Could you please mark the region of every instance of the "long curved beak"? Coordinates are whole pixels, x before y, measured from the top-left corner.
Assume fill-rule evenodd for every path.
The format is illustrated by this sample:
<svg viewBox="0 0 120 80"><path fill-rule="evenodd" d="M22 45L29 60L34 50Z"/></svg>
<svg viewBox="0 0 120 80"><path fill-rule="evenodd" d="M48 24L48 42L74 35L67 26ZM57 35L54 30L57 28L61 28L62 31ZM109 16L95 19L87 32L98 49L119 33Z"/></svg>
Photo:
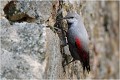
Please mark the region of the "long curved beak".
<svg viewBox="0 0 120 80"><path fill-rule="evenodd" d="M60 21L64 19L68 19L65 17L61 18L56 20L59 21Z"/></svg>
<svg viewBox="0 0 120 80"><path fill-rule="evenodd" d="M67 17L63 17L63 19L69 19Z"/></svg>
<svg viewBox="0 0 120 80"><path fill-rule="evenodd" d="M62 18L58 19L56 20L59 21L63 20L63 18Z"/></svg>

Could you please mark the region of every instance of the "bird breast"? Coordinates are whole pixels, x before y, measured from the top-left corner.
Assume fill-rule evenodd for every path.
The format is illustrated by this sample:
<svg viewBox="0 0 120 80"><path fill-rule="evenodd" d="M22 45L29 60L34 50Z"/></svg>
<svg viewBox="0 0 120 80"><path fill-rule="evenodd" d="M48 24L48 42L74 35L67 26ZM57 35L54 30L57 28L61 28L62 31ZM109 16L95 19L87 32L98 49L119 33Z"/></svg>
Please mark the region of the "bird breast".
<svg viewBox="0 0 120 80"><path fill-rule="evenodd" d="M72 26L68 29L67 34L68 42L72 44L75 44L75 38L78 37L81 41L84 46L87 46L89 41L87 32L84 26L84 25L79 26L81 25L78 26L74 25L70 25Z"/></svg>

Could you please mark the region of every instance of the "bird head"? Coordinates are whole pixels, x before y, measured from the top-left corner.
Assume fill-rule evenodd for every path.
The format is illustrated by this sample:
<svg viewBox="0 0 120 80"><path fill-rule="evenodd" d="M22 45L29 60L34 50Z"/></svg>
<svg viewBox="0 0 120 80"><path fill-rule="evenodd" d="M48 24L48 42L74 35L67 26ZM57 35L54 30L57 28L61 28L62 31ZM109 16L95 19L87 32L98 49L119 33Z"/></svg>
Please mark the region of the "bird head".
<svg viewBox="0 0 120 80"><path fill-rule="evenodd" d="M77 13L73 12L68 12L68 14L62 19L66 19L68 23L68 24L72 24L78 22L80 19L80 17Z"/></svg>

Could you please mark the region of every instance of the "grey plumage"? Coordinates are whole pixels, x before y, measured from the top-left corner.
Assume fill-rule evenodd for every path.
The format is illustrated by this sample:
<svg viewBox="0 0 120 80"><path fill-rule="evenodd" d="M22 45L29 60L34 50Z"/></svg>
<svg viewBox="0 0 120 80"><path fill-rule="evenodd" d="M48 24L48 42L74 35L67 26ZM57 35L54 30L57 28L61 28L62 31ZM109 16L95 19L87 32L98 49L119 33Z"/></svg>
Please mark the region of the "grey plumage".
<svg viewBox="0 0 120 80"><path fill-rule="evenodd" d="M86 68L89 73L90 69L89 60L89 50L88 48L89 40L87 32L83 22L81 16L76 13L72 12L70 12L63 18L67 20L68 26L67 37L69 48L69 49L74 60L80 60L82 64L83 68L83 72L85 69ZM84 57L85 54L87 58Z"/></svg>

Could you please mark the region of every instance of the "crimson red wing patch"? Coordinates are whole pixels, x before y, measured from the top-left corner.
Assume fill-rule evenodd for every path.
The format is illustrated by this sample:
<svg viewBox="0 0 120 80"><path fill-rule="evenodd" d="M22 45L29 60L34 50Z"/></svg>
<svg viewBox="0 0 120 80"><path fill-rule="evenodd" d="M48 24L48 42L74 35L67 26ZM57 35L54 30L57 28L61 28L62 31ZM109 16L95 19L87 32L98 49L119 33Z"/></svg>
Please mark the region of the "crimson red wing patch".
<svg viewBox="0 0 120 80"><path fill-rule="evenodd" d="M81 41L80 39L76 37L75 40L75 44L79 55L80 59L81 62L83 67L83 71L85 71L85 69L89 72L90 71L89 58L89 53L88 53L84 50L82 46Z"/></svg>

